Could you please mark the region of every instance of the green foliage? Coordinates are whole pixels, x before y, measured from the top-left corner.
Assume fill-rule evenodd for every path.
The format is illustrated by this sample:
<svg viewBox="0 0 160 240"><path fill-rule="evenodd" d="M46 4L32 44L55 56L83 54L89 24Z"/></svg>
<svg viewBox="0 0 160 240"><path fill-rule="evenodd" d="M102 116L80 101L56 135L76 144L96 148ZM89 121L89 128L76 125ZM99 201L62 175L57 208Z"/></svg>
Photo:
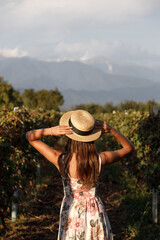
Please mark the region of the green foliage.
<svg viewBox="0 0 160 240"><path fill-rule="evenodd" d="M111 113L114 111L117 111L118 110L118 106L115 105L111 102L107 102L104 106L104 112Z"/></svg>
<svg viewBox="0 0 160 240"><path fill-rule="evenodd" d="M156 115L147 113L141 114L143 113L136 111L130 110L127 112L116 112L116 114L109 114L103 113L99 114L95 114L95 118L104 120L110 124L113 127L121 132L127 137L131 140L135 147L135 153L127 157L121 161L122 165L123 173L128 174L135 176L136 181L135 185L141 187L145 183L149 189L153 188L158 189L160 186L160 150L159 146L160 138L160 114ZM120 147L116 140L111 136L106 134L101 136L101 137L97 142L98 151L110 150L114 150Z"/></svg>
<svg viewBox="0 0 160 240"><path fill-rule="evenodd" d="M92 103L87 105L85 104L81 104L74 107L74 110L79 109L85 110L91 113L92 114L99 113L103 112L103 107L98 104L96 104Z"/></svg>
<svg viewBox="0 0 160 240"><path fill-rule="evenodd" d="M18 187L19 191L23 191L23 194L27 194L30 188L36 176L36 168L38 163L37 160L41 158L40 154L29 144L25 137L26 132L32 129L49 127L55 125L57 125L60 117L59 113L53 111L47 112L33 111L35 110L29 111L25 108L15 111L15 112L4 107L0 110L0 152L1 152L0 159L0 216L2 211L4 214L6 211L10 212L10 203L13 197L14 190ZM46 143L52 146L56 143L56 137L50 136L46 139Z"/></svg>
<svg viewBox="0 0 160 240"><path fill-rule="evenodd" d="M141 150L142 148L142 154L143 152L141 159L142 159L141 164L141 170L143 173L145 179L149 187L152 188L158 189L160 185L160 134L160 111L159 114L155 115L154 113L150 114L147 118L140 122L138 132L139 139L142 143Z"/></svg>
<svg viewBox="0 0 160 240"><path fill-rule="evenodd" d="M153 110L153 106L157 105L158 106L160 107L160 104L159 104L153 100L150 100L144 103L142 102L138 102L131 100L128 100L121 102L116 106L117 110L122 111L128 110L132 110L139 111L143 113L144 112L152 112Z"/></svg>
<svg viewBox="0 0 160 240"><path fill-rule="evenodd" d="M106 181L119 182L131 195L125 197L129 199L124 204L128 204L133 201L135 208L137 203L141 206L138 211L142 214L140 222L135 225L131 222L130 223L131 229L140 234L139 230L142 225L142 222L150 222L150 207L146 189L159 188L160 184L160 151L159 147L160 137L160 114L156 115L147 113L148 112L142 113L139 111L128 110L130 111L118 112L118 110L115 114L107 113L95 113L94 118L104 120L121 132L133 142L137 153L127 157L120 162L116 164L109 166L105 172L105 176L103 176ZM0 159L0 201L1 209L4 212L10 211L10 203L16 185L25 195L30 188L30 184L34 181L36 174L37 159L42 158L28 143L25 138L25 133L31 129L50 127L59 123L60 113L54 111L33 110L29 110L25 108L20 109L15 112L7 108L3 107L0 111L0 150L1 154ZM97 148L99 152L109 150L114 150L121 147L114 138L109 134L101 135L101 138L96 141ZM57 145L57 138L49 135L44 141L51 146ZM143 193L137 192L137 187L144 190ZM137 221L136 215L131 217ZM61 144L65 145L65 139ZM139 197L145 201L140 201ZM143 197L144 191L146 195Z"/></svg>
<svg viewBox="0 0 160 240"><path fill-rule="evenodd" d="M149 101L144 103L142 102L138 102L131 100L125 100L127 101L120 102L120 103L116 105L111 102L107 102L104 106L101 106L97 104L91 103L93 104L83 104L75 106L74 109L83 109L88 111L92 114L101 113L111 113L116 111L121 112L129 110L140 111L141 113L148 112L152 112L153 110L153 106L157 105L160 109L160 104L159 104L153 100L149 100Z"/></svg>
<svg viewBox="0 0 160 240"><path fill-rule="evenodd" d="M126 100L125 102L120 102L122 103L118 104L118 109L121 111L130 110L130 109L138 111L142 104L140 101L140 103L133 101Z"/></svg>
<svg viewBox="0 0 160 240"><path fill-rule="evenodd" d="M22 95L22 97L24 104L25 107L34 109L35 108L41 108L45 110L50 110L54 109L55 110L59 110L59 108L58 107L64 103L63 97L59 91L58 89L52 90L48 90L50 91L43 89L41 90L36 92L32 89L26 89Z"/></svg>
<svg viewBox="0 0 160 240"><path fill-rule="evenodd" d="M5 81L4 81L2 77L0 77L0 106L3 106L4 105L9 107L20 106L22 105L22 100L19 92L15 90L14 89L12 86Z"/></svg>
<svg viewBox="0 0 160 240"><path fill-rule="evenodd" d="M127 193L123 195L121 203L126 211L127 215L127 224L123 227L123 231L124 231L127 238L128 239L142 240L143 239L151 239L156 240L160 239L160 234L158 226L152 223L152 193L144 190L143 191L135 192L130 193L130 192Z"/></svg>
<svg viewBox="0 0 160 240"><path fill-rule="evenodd" d="M105 182L119 183L117 184L119 184L122 178L122 173L121 169L120 162L117 162L117 163L106 166L100 178L100 182L101 180L101 179Z"/></svg>
<svg viewBox="0 0 160 240"><path fill-rule="evenodd" d="M34 90L35 89L27 89L23 92L22 97L24 106L28 108L34 108L32 109L36 108L37 104L36 94Z"/></svg>

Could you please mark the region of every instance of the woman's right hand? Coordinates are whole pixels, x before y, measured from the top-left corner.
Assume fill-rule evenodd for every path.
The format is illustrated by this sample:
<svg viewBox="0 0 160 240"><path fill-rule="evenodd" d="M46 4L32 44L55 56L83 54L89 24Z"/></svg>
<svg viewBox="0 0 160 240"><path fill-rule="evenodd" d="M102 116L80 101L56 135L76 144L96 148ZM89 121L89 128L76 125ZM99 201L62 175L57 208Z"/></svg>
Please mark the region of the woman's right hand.
<svg viewBox="0 0 160 240"><path fill-rule="evenodd" d="M61 126L57 125L59 126L55 126L51 128L51 135L55 136L59 136L71 134L73 133L72 128L72 127L65 125L66 126Z"/></svg>
<svg viewBox="0 0 160 240"><path fill-rule="evenodd" d="M98 120L96 120L95 128L97 129L101 129L103 133L110 133L110 132L112 128L109 124L104 121Z"/></svg>
<svg viewBox="0 0 160 240"><path fill-rule="evenodd" d="M109 124L104 121L98 120L96 120L96 124L95 128L101 129L103 133L110 133L116 138L117 142L120 142L123 148L122 149L118 149L113 151L107 151L101 152L100 157L101 155L102 165L109 164L110 164L114 162L118 161L125 156L133 151L134 151L134 145L130 142L131 141L127 138L117 130L116 130L109 125Z"/></svg>

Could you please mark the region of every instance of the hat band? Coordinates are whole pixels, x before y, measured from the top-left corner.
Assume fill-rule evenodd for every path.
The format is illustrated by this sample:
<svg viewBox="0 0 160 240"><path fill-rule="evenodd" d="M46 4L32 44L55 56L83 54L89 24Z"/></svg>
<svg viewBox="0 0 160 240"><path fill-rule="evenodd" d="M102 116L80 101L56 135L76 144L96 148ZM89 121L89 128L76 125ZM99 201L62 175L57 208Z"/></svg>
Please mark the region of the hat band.
<svg viewBox="0 0 160 240"><path fill-rule="evenodd" d="M69 119L69 126L73 128L72 129L75 133L79 135L84 136L90 135L93 130L94 129L92 129L88 131L82 131L78 129L72 124L71 119ZM94 128L94 127L93 126L93 128Z"/></svg>

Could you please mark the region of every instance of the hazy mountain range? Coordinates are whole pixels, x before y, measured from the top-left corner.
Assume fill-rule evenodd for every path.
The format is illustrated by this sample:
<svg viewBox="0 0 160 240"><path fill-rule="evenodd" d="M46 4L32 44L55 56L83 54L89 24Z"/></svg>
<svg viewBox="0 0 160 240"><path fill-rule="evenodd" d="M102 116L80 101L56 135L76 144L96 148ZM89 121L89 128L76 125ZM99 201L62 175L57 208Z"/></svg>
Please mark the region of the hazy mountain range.
<svg viewBox="0 0 160 240"><path fill-rule="evenodd" d="M8 58L0 57L0 75L7 81L12 84L14 88L22 91L27 88L32 88L36 90L45 89L53 89L58 88L64 97L65 105L75 105L83 103L90 103L92 102L102 104L108 101L111 101L115 103L125 100L146 101L154 99L155 101L160 102L160 70L143 67L133 64L114 63L109 61L103 57L99 57L87 60L83 62L74 61L54 62L47 62L25 57L26 58Z"/></svg>

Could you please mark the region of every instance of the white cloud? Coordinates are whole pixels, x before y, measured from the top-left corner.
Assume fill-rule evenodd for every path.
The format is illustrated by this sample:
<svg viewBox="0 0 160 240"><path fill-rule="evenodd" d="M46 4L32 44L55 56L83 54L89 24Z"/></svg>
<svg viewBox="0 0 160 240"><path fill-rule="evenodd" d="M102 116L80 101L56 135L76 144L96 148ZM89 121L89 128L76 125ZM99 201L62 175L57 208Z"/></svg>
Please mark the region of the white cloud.
<svg viewBox="0 0 160 240"><path fill-rule="evenodd" d="M4 18L5 22L1 22L1 26L4 25L9 27L12 26L18 29L19 27L22 31L22 28L31 26L31 28L38 27L42 29L45 28L52 27L52 31L54 31L54 27L61 27L64 31L66 27L71 28L79 26L99 26L99 24L109 24L114 23L118 24L122 22L128 21L130 19L138 17L142 17L151 14L159 8L160 10L160 1L158 0L117 0L80 0L82 1L76 0L37 0L11 0L6 2L6 4L2 5L0 13L1 13L1 18Z"/></svg>
<svg viewBox="0 0 160 240"><path fill-rule="evenodd" d="M21 50L17 47L13 49L9 49L3 48L5 49L0 49L0 55L1 55L5 57L23 57L28 55L26 51L23 51Z"/></svg>
<svg viewBox="0 0 160 240"><path fill-rule="evenodd" d="M123 44L118 41L110 42L93 39L87 42L79 42L71 44L66 43L64 42L60 42L55 49L54 53L58 56L62 56L62 59L65 55L66 56L71 59L75 58L79 59L79 58L83 59L87 58L91 58L98 55L104 55L109 58L114 57L114 55L120 54L119 53L120 50L121 52L122 46Z"/></svg>
<svg viewBox="0 0 160 240"><path fill-rule="evenodd" d="M96 56L104 56L108 59L116 60L122 62L127 61L131 61L135 62L138 61L142 63L149 61L149 59L153 59L155 61L160 61L160 55L156 55L146 50L135 44L128 44L118 41L109 42L100 40L93 39L87 42L83 42L75 43L71 44L63 42L59 43L55 49L53 57L55 60L56 56L59 60L71 59L69 60L80 60L78 59L84 60L95 57Z"/></svg>
<svg viewBox="0 0 160 240"><path fill-rule="evenodd" d="M9 0L1 0L0 17L0 49L1 47L0 54L7 56L24 56L28 55L39 58L60 59L65 59L86 58L98 55L104 55L113 58L119 57L135 59L138 55L141 57L148 54L143 50L143 46L139 47L137 33L135 44L127 43L127 38L125 43L116 36L110 43L107 37L107 28L111 29L115 27L115 31L121 26L127 24L127 28L133 21L137 21L135 25L131 25L136 29L138 23L137 19L144 19L148 16L154 15L160 8L160 0L80 0ZM99 38L97 31L102 28L101 36ZM22 51L16 46L21 46L21 48L26 49L26 51ZM94 37L90 36L91 29L94 33ZM123 36L123 31L118 34ZM79 34L77 38L75 37L77 33ZM147 29L148 33L151 29ZM95 37L97 33L97 38Z"/></svg>

